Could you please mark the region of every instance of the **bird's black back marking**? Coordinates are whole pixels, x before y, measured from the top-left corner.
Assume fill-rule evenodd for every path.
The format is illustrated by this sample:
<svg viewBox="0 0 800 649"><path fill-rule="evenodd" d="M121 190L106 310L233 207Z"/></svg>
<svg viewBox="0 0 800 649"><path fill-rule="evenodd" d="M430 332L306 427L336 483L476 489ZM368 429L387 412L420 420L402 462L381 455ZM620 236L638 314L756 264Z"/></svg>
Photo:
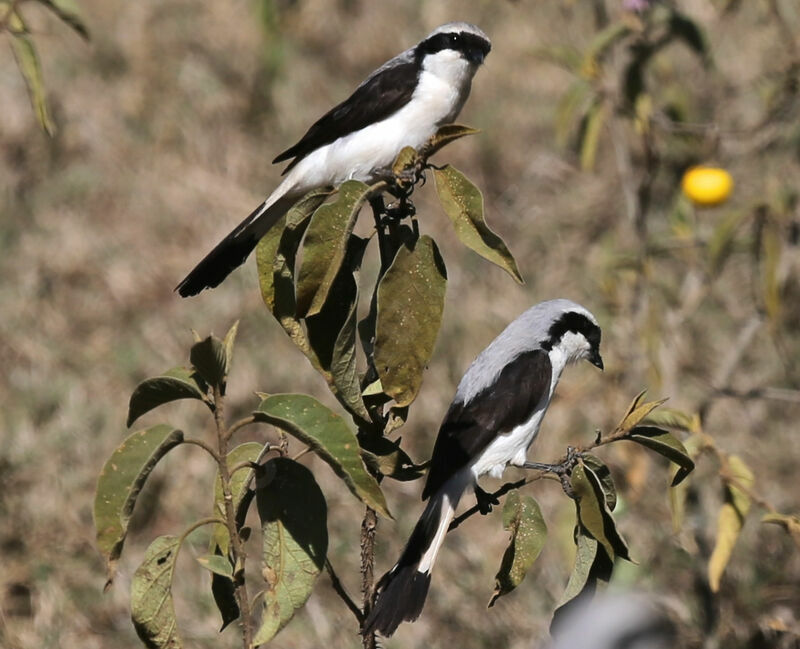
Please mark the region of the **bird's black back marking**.
<svg viewBox="0 0 800 649"><path fill-rule="evenodd" d="M542 342L541 346L548 351L552 349L554 345L557 345L566 332L581 333L589 343L592 349L597 350L599 347L601 336L601 331L598 325L591 321L585 314L573 311L568 311L561 315L560 318L553 323L548 331L547 339Z"/></svg>
<svg viewBox="0 0 800 649"><path fill-rule="evenodd" d="M309 153L338 139L388 117L406 105L415 90L420 69L416 62L408 61L391 66L379 71L360 85L350 97L332 109L311 126L301 140L275 158L273 164L294 158L283 172L285 174Z"/></svg>
<svg viewBox="0 0 800 649"><path fill-rule="evenodd" d="M521 354L503 369L493 384L482 391L467 403L453 402L450 407L439 430L425 487L422 496L424 500L435 493L453 474L479 456L498 435L509 431L528 420L549 393L552 374L552 366L547 352L538 349Z"/></svg>

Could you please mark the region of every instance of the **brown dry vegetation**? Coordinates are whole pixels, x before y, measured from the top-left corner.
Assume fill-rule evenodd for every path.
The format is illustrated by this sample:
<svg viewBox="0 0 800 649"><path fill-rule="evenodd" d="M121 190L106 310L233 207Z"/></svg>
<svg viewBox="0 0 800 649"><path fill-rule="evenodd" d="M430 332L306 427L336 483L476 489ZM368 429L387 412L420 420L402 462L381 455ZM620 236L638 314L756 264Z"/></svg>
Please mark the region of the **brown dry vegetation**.
<svg viewBox="0 0 800 649"><path fill-rule="evenodd" d="M355 0L276 2L276 14L265 20L255 1L81 0L93 37L90 46L34 6L29 11L59 132L50 140L39 131L9 49L0 58L0 599L0 647L139 647L128 616L128 584L150 538L182 529L210 506L212 467L199 450L183 447L171 453L149 483L113 589L103 595L104 567L93 544L92 495L101 464L124 437L127 398L138 381L186 360L192 329L221 334L238 318L242 322L229 390L232 415L247 413L256 403L253 392L305 391L331 403L326 388L261 305L252 259L217 290L181 301L171 290L200 257L276 184L279 171L268 162L376 66L448 19L479 23L495 44L460 121L483 129L437 155L464 170L484 191L489 222L508 242L528 283L522 286L460 246L427 185L416 193L422 228L438 240L449 269L448 300L437 349L403 435L419 460L428 456L439 421L468 362L510 320L536 300L568 296L592 308L603 328L604 375L585 365L567 371L534 452L544 461L557 459L567 444L591 441L595 428L609 429L641 387L692 413L705 404L705 429L723 450L740 454L756 473L755 491L782 512L800 511L797 433L800 398L797 208L790 198L800 181L799 99L790 93L782 112L761 129L776 76L797 59L800 17L795 3L749 0L725 15L719 1L684 0L678 4L707 29L715 65L704 65L679 45L660 57L653 82L686 106L692 121L717 123L720 135L672 153L657 175L649 217L650 240L668 248L642 267L629 264L641 245L626 210L615 145L631 148L635 173L642 161L626 119L603 130L594 171L581 171L575 154L555 143L556 108L572 76L535 53L546 44L582 47L596 30L588 2L368 2ZM760 508L749 517L718 596L707 596L704 574L721 494L716 463L704 455L692 479L695 504L682 532L673 534L665 489L669 469L649 454L625 447L604 453L623 491L623 509L616 515L639 565L620 564L611 587L652 590L681 626L685 646L761 647L753 638L783 625L797 634L800 616L800 551L778 527L759 525ZM498 513L471 519L447 540L425 612L416 624L403 626L386 647L528 647L540 644L571 567L573 508L555 483L541 482L528 489L542 505L551 532L545 550L521 588L485 610L507 537ZM704 241L734 211L751 216L761 204L776 224L778 311L765 315L764 264L752 254L753 221L745 221L724 269L710 286L703 255L688 242ZM307 606L275 641L281 647L358 647L355 621L322 576ZM177 590L179 620L189 647L239 646L235 628L217 636L218 617L207 591L208 576L190 557L205 551L201 533L194 548L183 551ZM324 464L309 461L329 499L332 561L351 592L358 591L358 524L362 509ZM674 217L679 175L686 164L712 159L729 169L738 185L726 206L694 213L682 232ZM379 523L379 570L390 566L420 509L420 483L390 483L385 491L398 520ZM165 420L197 434L211 425L196 405L177 404L142 419L147 424ZM721 397L720 386L737 392L781 388L752 398ZM775 20L773 6L780 7L788 24Z"/></svg>

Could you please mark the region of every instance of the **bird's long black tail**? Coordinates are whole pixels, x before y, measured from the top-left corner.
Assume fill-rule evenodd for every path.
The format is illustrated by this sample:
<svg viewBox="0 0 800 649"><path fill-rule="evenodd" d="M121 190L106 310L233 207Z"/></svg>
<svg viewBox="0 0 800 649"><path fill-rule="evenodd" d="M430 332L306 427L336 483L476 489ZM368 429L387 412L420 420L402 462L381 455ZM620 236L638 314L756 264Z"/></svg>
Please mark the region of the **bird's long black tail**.
<svg viewBox="0 0 800 649"><path fill-rule="evenodd" d="M183 298L197 294L206 288L215 288L234 270L244 262L260 240L266 233L295 202L296 196L283 196L270 203L263 203L246 218L204 257L197 265L180 283L176 289Z"/></svg>
<svg viewBox="0 0 800 649"><path fill-rule="evenodd" d="M430 584L432 567L453 516L463 487L452 483L444 485L430 500L416 525L400 558L393 568L380 579L377 585L377 598L363 625L362 634L377 632L385 636L392 635L401 622L417 620L422 611Z"/></svg>

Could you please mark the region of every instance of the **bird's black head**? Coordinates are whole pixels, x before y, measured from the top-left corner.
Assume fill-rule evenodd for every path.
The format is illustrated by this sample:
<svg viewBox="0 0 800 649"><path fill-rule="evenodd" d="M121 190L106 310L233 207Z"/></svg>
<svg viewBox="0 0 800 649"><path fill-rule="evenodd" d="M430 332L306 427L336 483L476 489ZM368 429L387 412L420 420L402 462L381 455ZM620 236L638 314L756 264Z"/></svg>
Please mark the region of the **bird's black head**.
<svg viewBox="0 0 800 649"><path fill-rule="evenodd" d="M574 361L584 358L600 369L604 369L603 362L599 349L601 337L601 331L595 320L582 311L569 310L563 312L551 325L548 331L546 340L542 342L542 348L548 351L558 346L562 347L569 360Z"/></svg>
<svg viewBox="0 0 800 649"><path fill-rule="evenodd" d="M491 50L491 44L487 36L478 28L467 23L449 23L436 29L417 46L417 56L422 56L433 54L446 50L451 50L459 53L468 61L479 66Z"/></svg>

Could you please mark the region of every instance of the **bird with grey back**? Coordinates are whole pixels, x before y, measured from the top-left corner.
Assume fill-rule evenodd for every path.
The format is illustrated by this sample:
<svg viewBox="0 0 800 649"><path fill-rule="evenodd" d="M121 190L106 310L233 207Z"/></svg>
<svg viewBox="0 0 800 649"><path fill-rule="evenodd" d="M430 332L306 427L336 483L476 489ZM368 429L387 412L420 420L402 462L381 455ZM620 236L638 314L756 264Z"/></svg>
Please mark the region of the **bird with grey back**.
<svg viewBox="0 0 800 649"><path fill-rule="evenodd" d="M409 146L419 150L443 125L454 122L469 95L473 77L491 49L489 38L476 26L461 22L453 22L438 27L419 43L390 60L374 71L350 96L315 122L297 143L276 157L272 163L290 161L283 173L285 178L269 197L233 230L196 266L176 288L181 296L186 297L217 286L236 268L244 262L260 240L299 199L313 189L337 186L349 179L370 183L388 175L391 164L402 149Z"/></svg>
<svg viewBox="0 0 800 649"><path fill-rule="evenodd" d="M599 349L601 331L596 319L587 309L567 299L555 299L535 305L516 318L472 363L461 380L439 430L422 496L428 503L413 531L399 560L378 582L376 600L363 625L362 633L380 632L384 636L392 635L401 622L415 620L421 613L430 584L432 568L463 493L472 485L483 512L488 509L487 494L478 487L476 479L485 474L500 478L507 465L538 469L548 466L527 461L527 453L536 436L562 372L567 364L585 359L602 370L603 364Z"/></svg>

